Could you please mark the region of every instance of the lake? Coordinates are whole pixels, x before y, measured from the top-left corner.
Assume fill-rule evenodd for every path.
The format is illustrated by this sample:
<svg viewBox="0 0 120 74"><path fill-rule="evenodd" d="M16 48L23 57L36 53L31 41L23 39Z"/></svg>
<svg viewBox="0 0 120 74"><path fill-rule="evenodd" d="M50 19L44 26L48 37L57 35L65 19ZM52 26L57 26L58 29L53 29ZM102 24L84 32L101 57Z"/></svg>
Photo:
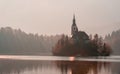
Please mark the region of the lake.
<svg viewBox="0 0 120 74"><path fill-rule="evenodd" d="M13 55L0 55L0 74L120 74L120 56L101 57L66 57L50 56L31 56L15 55L17 56Z"/></svg>

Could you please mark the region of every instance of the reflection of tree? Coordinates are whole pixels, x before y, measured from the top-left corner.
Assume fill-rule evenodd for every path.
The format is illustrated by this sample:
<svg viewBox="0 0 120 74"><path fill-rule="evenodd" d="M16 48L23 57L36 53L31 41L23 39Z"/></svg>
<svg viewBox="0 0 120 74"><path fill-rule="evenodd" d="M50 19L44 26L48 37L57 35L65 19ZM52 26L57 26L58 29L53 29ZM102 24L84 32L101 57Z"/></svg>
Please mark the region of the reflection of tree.
<svg viewBox="0 0 120 74"><path fill-rule="evenodd" d="M24 74L22 73L27 71L32 72L31 74L34 73L32 74L36 74L37 71L37 74L53 74L52 72L54 72L54 74L113 74L111 73L111 69L113 72L117 72L116 73L117 74L118 71L119 73L120 63L116 63L112 64L112 68L110 64L111 63L103 62L98 62L82 61L42 61L44 60L40 61L37 61L33 60L35 61L31 60L32 61L28 60L30 61L25 60L27 61L23 60L4 60L0 59L0 74ZM23 73L25 74L29 74L30 73ZM116 74L114 73L112 73L114 74Z"/></svg>
<svg viewBox="0 0 120 74"><path fill-rule="evenodd" d="M93 74L91 73L96 74L101 74L99 72L100 70L98 69L102 69L104 67L106 70L108 66L109 68L109 63L97 62L81 61L57 61L54 63L56 63L58 68L60 68L62 72L65 72L62 74L66 73L64 74ZM93 71L92 73L90 72Z"/></svg>
<svg viewBox="0 0 120 74"><path fill-rule="evenodd" d="M32 70L36 71L37 70L42 70L42 68L45 69L54 65L50 63L53 63L49 61L36 61L28 60L30 61L24 60L1 60L0 58L0 74L22 74L22 72L28 71L32 71Z"/></svg>

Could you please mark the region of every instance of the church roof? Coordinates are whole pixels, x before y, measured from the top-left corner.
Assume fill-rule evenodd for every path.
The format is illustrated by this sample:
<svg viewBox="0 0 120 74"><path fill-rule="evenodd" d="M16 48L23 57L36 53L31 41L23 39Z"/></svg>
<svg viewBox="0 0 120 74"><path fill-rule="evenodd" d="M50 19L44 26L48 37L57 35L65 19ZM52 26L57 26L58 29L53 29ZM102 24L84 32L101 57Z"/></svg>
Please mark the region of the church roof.
<svg viewBox="0 0 120 74"><path fill-rule="evenodd" d="M84 39L89 39L89 36L87 35L88 34L83 31L79 31L78 33L78 37Z"/></svg>

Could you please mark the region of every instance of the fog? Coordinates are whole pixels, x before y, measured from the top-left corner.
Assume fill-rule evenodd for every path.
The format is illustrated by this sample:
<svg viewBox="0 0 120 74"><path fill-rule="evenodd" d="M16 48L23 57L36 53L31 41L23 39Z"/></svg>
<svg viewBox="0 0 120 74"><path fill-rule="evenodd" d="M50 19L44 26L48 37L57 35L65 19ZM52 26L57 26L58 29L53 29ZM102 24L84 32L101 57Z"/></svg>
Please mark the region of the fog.
<svg viewBox="0 0 120 74"><path fill-rule="evenodd" d="M70 35L71 33L70 28L72 24L73 14L77 15L76 16L76 22L79 29L79 30L83 30L87 32L89 34L93 34L97 33L103 36L107 34L113 32L111 31L116 30L120 28L120 0L0 0L0 27L4 27L9 26L16 29L20 28L21 29L26 32L51 35L59 34L64 33Z"/></svg>

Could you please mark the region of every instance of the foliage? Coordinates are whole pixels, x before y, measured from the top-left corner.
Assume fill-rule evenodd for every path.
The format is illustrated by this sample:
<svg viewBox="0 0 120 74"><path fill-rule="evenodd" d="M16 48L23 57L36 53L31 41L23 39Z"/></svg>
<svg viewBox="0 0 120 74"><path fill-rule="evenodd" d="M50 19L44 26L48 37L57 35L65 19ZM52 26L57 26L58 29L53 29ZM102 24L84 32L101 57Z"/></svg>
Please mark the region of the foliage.
<svg viewBox="0 0 120 74"><path fill-rule="evenodd" d="M112 47L113 51L113 55L119 55L120 53L120 30L116 30L118 31L113 31L112 33L105 36L105 41Z"/></svg>
<svg viewBox="0 0 120 74"><path fill-rule="evenodd" d="M61 35L52 36L48 36L44 35L46 36L35 34L30 33L28 34L24 32L19 29L18 30L10 28L11 27L4 27L6 28L1 28L0 31L0 54L27 54L25 55L30 54L39 54L37 55L42 54L44 55L45 54L49 55L47 54L51 54L52 45L53 47L54 45L61 36Z"/></svg>
<svg viewBox="0 0 120 74"><path fill-rule="evenodd" d="M61 39L59 39L57 43L53 49L53 55L64 56L79 56L77 55L82 56L100 56L98 55L102 56L106 56L110 55L111 51L111 49L109 45L103 42L103 38L98 36L98 34L95 34L94 39L90 38L87 37L87 34L83 34L83 33L82 31L79 35L78 33L78 37L76 36L77 37L71 36L73 37L69 37L66 35L62 35Z"/></svg>

